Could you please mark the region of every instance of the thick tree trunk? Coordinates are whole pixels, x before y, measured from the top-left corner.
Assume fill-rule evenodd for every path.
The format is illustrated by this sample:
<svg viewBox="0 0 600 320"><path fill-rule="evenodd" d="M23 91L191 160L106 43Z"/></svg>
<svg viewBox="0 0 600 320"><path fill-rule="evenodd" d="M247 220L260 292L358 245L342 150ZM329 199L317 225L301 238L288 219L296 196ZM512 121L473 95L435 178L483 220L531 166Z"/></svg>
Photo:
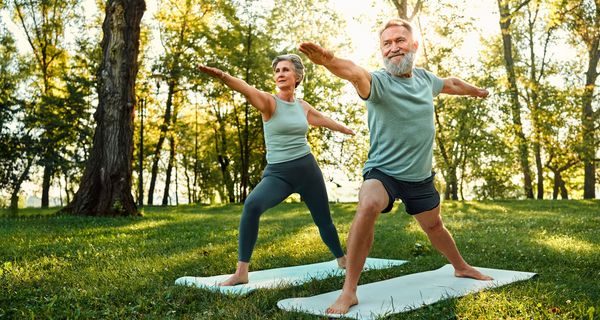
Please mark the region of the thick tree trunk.
<svg viewBox="0 0 600 320"><path fill-rule="evenodd" d="M514 132L516 139L520 162L521 170L524 178L523 185L524 192L526 197L532 199L533 195L532 181L529 160L529 152L526 138L522 128L521 113L521 106L518 98L519 96L512 52L512 38L510 33L511 17L511 13L506 0L498 0L500 16L500 25L502 33L503 48L503 52L508 78L508 83L511 105L511 110Z"/></svg>
<svg viewBox="0 0 600 320"><path fill-rule="evenodd" d="M103 58L98 75L99 106L93 117L97 122L92 148L79 189L75 195L73 201L63 210L68 213L92 216L118 216L137 215L138 213L131 191L132 183L133 137L133 108L135 104L135 81L138 68L137 58L139 50L140 22L145 9L145 0L108 0L106 7L106 15L103 25L104 36L102 42Z"/></svg>

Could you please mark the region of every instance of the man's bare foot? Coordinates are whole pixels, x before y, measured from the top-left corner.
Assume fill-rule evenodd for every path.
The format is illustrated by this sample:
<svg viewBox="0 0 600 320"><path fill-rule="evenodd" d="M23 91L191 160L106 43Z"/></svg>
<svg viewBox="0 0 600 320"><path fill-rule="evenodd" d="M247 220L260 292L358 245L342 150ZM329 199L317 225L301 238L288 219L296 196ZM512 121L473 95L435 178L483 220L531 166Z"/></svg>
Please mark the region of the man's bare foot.
<svg viewBox="0 0 600 320"><path fill-rule="evenodd" d="M248 275L243 275L233 274L232 276L225 281L222 282L217 285L222 286L232 286L240 284L244 284L248 283Z"/></svg>
<svg viewBox="0 0 600 320"><path fill-rule="evenodd" d="M346 256L341 256L343 257L337 258L338 267L341 269L346 269L346 263L347 261Z"/></svg>
<svg viewBox="0 0 600 320"><path fill-rule="evenodd" d="M348 312L349 308L353 306L358 304L358 300L355 293L345 293L343 290L342 292L335 302L328 308L327 307L326 313L333 314L345 314Z"/></svg>
<svg viewBox="0 0 600 320"><path fill-rule="evenodd" d="M478 280L484 280L488 281L493 279L491 276L485 275L480 272L474 268L468 265L462 270L455 269L455 273L454 273L456 277L468 278L472 278Z"/></svg>

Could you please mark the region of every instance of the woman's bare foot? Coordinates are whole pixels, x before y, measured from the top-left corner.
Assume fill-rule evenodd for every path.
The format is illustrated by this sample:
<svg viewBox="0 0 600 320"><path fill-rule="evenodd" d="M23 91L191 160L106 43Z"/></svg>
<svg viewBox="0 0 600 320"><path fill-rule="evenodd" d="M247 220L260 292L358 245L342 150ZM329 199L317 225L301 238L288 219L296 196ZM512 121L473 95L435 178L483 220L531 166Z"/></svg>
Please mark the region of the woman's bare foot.
<svg viewBox="0 0 600 320"><path fill-rule="evenodd" d="M240 284L244 284L248 283L248 275L239 275L236 273L226 280L218 284L220 286L232 286Z"/></svg>
<svg viewBox="0 0 600 320"><path fill-rule="evenodd" d="M483 274L474 268L469 265L468 265L463 269L461 270L455 269L455 273L454 273L456 277L468 278L472 278L478 280L487 280L485 281L493 280L493 277L486 275Z"/></svg>
<svg viewBox="0 0 600 320"><path fill-rule="evenodd" d="M348 312L349 308L353 306L358 304L358 300L355 293L345 293L343 290L342 292L335 302L328 308L326 309L326 313L333 314L345 314Z"/></svg>
<svg viewBox="0 0 600 320"><path fill-rule="evenodd" d="M337 258L338 267L341 269L346 269L346 257L345 255L339 258Z"/></svg>
<svg viewBox="0 0 600 320"><path fill-rule="evenodd" d="M249 270L249 264L248 262L238 261L236 269L236 272L226 280L218 284L220 286L231 286L241 284L245 284L249 282L248 274Z"/></svg>

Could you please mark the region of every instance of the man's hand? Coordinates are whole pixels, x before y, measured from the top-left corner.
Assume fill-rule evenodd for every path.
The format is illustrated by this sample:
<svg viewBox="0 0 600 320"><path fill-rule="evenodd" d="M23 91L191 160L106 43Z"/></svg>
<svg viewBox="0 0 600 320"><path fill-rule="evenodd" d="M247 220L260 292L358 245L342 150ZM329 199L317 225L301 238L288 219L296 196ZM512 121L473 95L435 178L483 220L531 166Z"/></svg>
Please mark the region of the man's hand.
<svg viewBox="0 0 600 320"><path fill-rule="evenodd" d="M489 95L489 91L486 89L478 88L477 92L475 96L476 97L483 98L487 98Z"/></svg>
<svg viewBox="0 0 600 320"><path fill-rule="evenodd" d="M334 56L333 52L327 50L316 44L309 42L305 42L299 45L299 50L303 53L314 63L320 65L324 65L333 60Z"/></svg>

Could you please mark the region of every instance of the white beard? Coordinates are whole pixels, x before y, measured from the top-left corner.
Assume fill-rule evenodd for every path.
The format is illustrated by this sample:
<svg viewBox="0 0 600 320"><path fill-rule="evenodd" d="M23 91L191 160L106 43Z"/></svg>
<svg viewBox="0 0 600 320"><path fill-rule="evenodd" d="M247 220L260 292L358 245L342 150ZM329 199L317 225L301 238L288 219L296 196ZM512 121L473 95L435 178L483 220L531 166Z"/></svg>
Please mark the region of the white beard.
<svg viewBox="0 0 600 320"><path fill-rule="evenodd" d="M395 63L389 58L384 57L383 60L386 70L391 74L397 76L408 74L412 71L415 58L416 55L414 51L408 51L404 56L398 63Z"/></svg>

